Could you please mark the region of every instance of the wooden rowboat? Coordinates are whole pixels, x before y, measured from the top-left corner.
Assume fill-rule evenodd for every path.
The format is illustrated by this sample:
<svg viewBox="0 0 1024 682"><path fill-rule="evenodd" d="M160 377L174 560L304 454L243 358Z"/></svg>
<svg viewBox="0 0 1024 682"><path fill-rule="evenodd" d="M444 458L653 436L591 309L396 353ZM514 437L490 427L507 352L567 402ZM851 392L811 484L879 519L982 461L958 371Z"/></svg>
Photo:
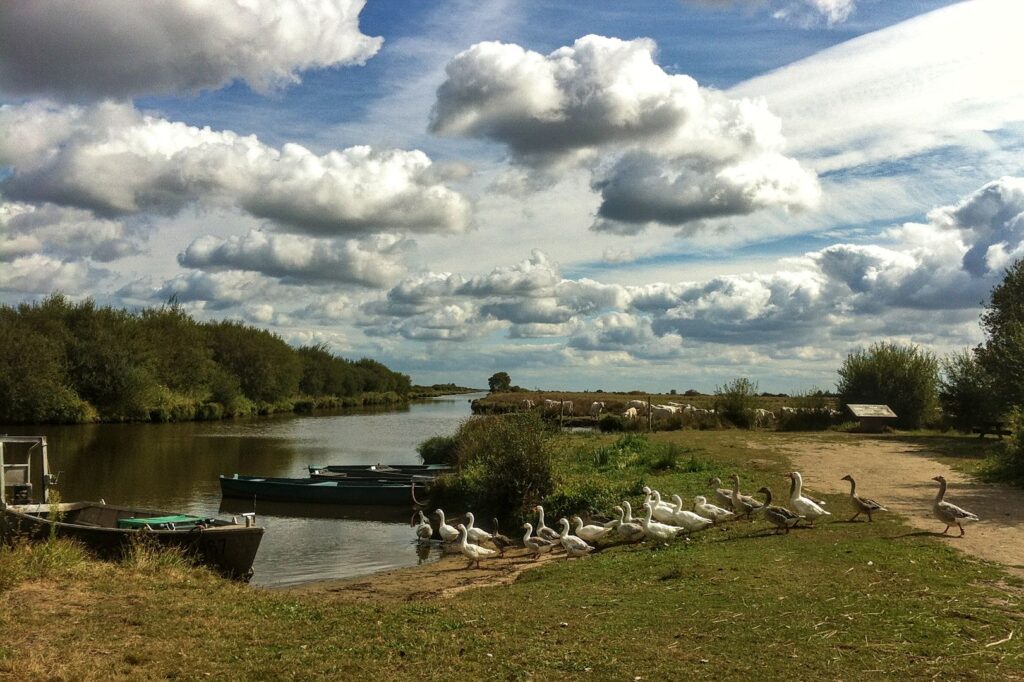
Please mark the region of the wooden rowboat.
<svg viewBox="0 0 1024 682"><path fill-rule="evenodd" d="M175 547L229 577L247 580L252 574L252 565L265 529L256 525L254 514L243 514L241 522L177 514L167 511L112 505L103 502L50 503L50 491L57 479L49 474L46 437L2 436L0 442L0 536L9 543L19 539L44 540L53 536L77 540L101 558L122 558L137 541L145 540L162 547ZM42 503L33 503L32 458L37 448L41 456L42 484ZM5 445L29 445L25 463L5 462Z"/></svg>

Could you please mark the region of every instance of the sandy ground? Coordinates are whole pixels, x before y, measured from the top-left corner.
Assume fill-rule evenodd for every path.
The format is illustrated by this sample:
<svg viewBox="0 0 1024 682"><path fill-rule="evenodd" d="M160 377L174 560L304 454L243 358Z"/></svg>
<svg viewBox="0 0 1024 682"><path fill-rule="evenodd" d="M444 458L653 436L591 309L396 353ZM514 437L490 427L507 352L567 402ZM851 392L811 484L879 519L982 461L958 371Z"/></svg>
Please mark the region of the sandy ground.
<svg viewBox="0 0 1024 682"><path fill-rule="evenodd" d="M480 568L467 568L468 560L459 553L445 554L440 560L427 564L348 579L311 583L284 588L285 592L328 594L344 601L373 601L381 599L417 601L427 598L448 598L468 589L487 586L511 584L525 571L554 560L566 560L564 553L542 555L537 561L524 548L508 549L504 556L482 561Z"/></svg>
<svg viewBox="0 0 1024 682"><path fill-rule="evenodd" d="M925 447L884 439L859 439L844 443L790 443L781 447L803 474L805 488L815 492L832 493L849 493L849 483L840 479L848 473L857 480L857 492L876 501L904 518L915 528L941 538L944 525L932 516L932 507L939 485L930 479L943 474L949 483L946 500L977 514L982 521L966 526L965 537L955 537L960 532L954 527L945 541L952 546L979 558L1003 564L1018 574L1024 574L1024 490L978 482L940 462ZM836 508L829 509L841 521L853 516L853 510L846 505Z"/></svg>

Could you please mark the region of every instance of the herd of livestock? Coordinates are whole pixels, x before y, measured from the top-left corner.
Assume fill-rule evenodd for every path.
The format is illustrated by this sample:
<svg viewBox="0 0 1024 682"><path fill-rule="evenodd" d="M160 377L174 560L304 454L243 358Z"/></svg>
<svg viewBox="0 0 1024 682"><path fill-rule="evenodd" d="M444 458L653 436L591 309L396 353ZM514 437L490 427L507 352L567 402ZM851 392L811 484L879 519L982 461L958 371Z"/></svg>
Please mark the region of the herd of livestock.
<svg viewBox="0 0 1024 682"><path fill-rule="evenodd" d="M524 535L519 543L498 532L496 519L493 533L475 526L475 516L470 512L465 515L468 524L449 525L442 508L433 513L440 520L436 532L444 544L456 549L470 560L468 567L504 553L508 547L523 546L536 558L553 551L564 551L567 558L584 556L594 551L597 542L632 543L649 540L660 544L735 519L744 518L751 522L759 516L775 527L775 533L788 532L802 522L811 528L817 520L831 516L824 501L805 496L801 472L790 472L785 475L790 481L788 506L776 505L771 489L763 486L757 491L764 496L763 501L740 492L740 478L735 474L731 475L732 488L722 488L720 478L710 479L712 504L706 496L696 496L688 509L679 495L671 495L671 502L664 501L658 491L645 486L642 516L634 518L628 500L613 508L614 519L596 524L586 523L578 516L558 519L559 531L547 526L543 506L537 505L532 509L537 515L537 526L527 522L523 526ZM963 537L965 524L979 520L978 516L944 500L948 483L943 476L935 476L939 489L932 508L933 517L946 524L943 534L956 525ZM871 522L875 513L889 511L875 500L857 494L855 479L848 474L841 479L850 483L850 504L854 512L851 522L863 514ZM418 541L430 542L435 534L435 529L420 510L416 532ZM483 547L483 543L490 543L494 548Z"/></svg>
<svg viewBox="0 0 1024 682"><path fill-rule="evenodd" d="M546 399L536 401L532 399L523 399L515 406L520 410L526 411L538 409L547 416L575 417L578 411L596 419L606 414L615 414L626 419L639 419L649 415L652 420L668 419L676 416L694 418L712 416L716 414L715 408L703 408L688 404L669 401L662 403L652 403L648 401L635 399L626 401L623 408L622 403L606 401L594 401L584 410L577 410L577 404L572 400L562 400ZM815 408L783 406L777 409L779 414L794 414L808 412L822 412L831 417L839 416L839 411L828 407ZM760 426L766 425L775 421L779 415L774 411L762 408L751 410L754 424Z"/></svg>

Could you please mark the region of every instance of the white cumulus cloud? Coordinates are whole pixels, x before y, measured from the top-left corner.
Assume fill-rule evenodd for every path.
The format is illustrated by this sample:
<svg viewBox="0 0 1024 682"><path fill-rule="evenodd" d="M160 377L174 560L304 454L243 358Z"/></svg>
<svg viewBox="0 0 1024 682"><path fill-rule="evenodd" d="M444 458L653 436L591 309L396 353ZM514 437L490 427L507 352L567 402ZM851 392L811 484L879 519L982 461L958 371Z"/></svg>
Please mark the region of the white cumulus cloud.
<svg viewBox="0 0 1024 682"><path fill-rule="evenodd" d="M379 50L383 39L361 34L358 19L365 0L146 0L92 0L85 2L62 0L5 3L0 29L0 88L19 94L52 96L80 100L198 91L219 88L237 79L262 92L299 81L302 70L363 63Z"/></svg>

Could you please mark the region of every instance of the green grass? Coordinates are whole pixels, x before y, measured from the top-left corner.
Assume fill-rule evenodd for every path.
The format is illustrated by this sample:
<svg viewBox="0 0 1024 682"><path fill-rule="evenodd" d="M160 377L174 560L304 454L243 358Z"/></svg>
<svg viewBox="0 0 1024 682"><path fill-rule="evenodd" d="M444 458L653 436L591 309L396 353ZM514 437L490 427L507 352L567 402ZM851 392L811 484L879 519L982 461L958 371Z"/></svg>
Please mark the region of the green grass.
<svg viewBox="0 0 1024 682"><path fill-rule="evenodd" d="M777 537L768 535L765 524L740 522L662 547L613 547L584 560L558 561L526 573L513 585L472 590L447 600L347 602L328 593L300 595L263 591L228 583L200 569L83 562L73 570L23 578L0 594L0 674L30 679L196 679L477 679L829 679L1012 679L1024 676L1022 583L995 566L972 560L887 514L872 524L835 522ZM679 432L657 435L657 442L676 443L680 456L673 468L651 472L642 465L598 469L598 483L630 487L638 474L656 488L688 495L707 491L707 476L739 471L746 490L778 481L787 464L774 448L784 437L762 435L751 448L752 434L741 432ZM583 477L597 450L616 439L570 436L561 448L564 471ZM843 505L843 496L833 496L829 504ZM988 647L1013 632L1013 640Z"/></svg>

